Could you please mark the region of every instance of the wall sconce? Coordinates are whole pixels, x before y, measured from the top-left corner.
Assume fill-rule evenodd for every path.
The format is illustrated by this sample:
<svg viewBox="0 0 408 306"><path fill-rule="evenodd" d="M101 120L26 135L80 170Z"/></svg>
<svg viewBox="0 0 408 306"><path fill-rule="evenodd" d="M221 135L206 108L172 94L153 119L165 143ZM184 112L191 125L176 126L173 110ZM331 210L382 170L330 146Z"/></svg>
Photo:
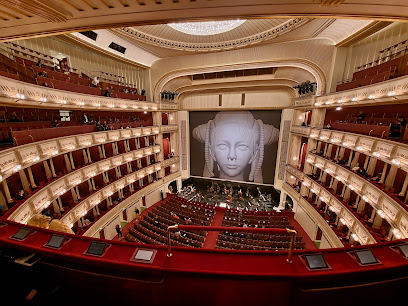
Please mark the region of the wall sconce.
<svg viewBox="0 0 408 306"><path fill-rule="evenodd" d="M385 214L381 209L379 210L376 211L376 212L380 217L384 219L386 215Z"/></svg>
<svg viewBox="0 0 408 306"><path fill-rule="evenodd" d="M392 232L395 237L395 238L400 239L402 235L401 234L400 230L399 230L396 228L395 227L392 231Z"/></svg>

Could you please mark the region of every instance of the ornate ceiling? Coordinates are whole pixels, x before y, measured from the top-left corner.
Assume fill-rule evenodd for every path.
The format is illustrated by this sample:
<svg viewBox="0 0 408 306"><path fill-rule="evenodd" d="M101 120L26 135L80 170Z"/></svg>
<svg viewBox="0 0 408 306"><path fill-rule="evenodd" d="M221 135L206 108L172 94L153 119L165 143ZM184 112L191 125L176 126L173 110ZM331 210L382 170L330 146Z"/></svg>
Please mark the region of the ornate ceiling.
<svg viewBox="0 0 408 306"><path fill-rule="evenodd" d="M182 21L235 19L240 18L247 19L271 17L276 18L353 18L398 21L408 21L408 0L389 0L385 1L369 0L230 0L197 1L193 0L61 0L2 0L0 4L0 40L10 40L19 38L58 34L85 30L139 25L159 24Z"/></svg>

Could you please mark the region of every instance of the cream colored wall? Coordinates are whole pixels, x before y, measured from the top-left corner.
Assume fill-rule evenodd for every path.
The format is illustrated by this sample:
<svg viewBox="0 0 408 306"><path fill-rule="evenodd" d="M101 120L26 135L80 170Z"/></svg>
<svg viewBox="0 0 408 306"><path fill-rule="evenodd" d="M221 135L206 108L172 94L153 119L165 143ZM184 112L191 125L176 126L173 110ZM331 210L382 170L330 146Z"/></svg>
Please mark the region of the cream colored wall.
<svg viewBox="0 0 408 306"><path fill-rule="evenodd" d="M295 214L294 218L301 226L312 240L314 240L316 235L317 230L317 226L313 219L309 216L305 210L295 201L294 202L294 208Z"/></svg>
<svg viewBox="0 0 408 306"><path fill-rule="evenodd" d="M347 57L344 73L344 80L352 77L353 72L355 72L355 67L357 67L373 61L377 60L380 51L407 39L408 39L408 23L393 23L374 34L349 47Z"/></svg>
<svg viewBox="0 0 408 306"><path fill-rule="evenodd" d="M272 91L249 92L245 93L245 105L241 106L242 97L242 93L221 93L219 94L215 93L204 94L204 93L194 95L182 96L180 102L181 109L186 110L209 110L232 109L283 109L291 106L292 98L290 94L283 90L270 90ZM219 95L221 94L222 97L222 106L219 106Z"/></svg>
<svg viewBox="0 0 408 306"><path fill-rule="evenodd" d="M152 89L158 92L165 88L165 84L174 77L202 72L207 72L232 69L241 69L261 67L286 66L293 66L305 69L314 74L317 79L323 79L324 84L329 75L334 47L329 40L315 39L314 40L300 41L268 45L229 51L206 54L201 54L163 59L154 62L151 68L151 73ZM319 86L326 86L319 81Z"/></svg>
<svg viewBox="0 0 408 306"><path fill-rule="evenodd" d="M97 71L102 71L126 77L126 82L137 85L138 90L144 88L148 93L148 84L149 78L147 69L142 69L95 53L89 50L74 46L70 44L51 37L45 37L43 38L39 38L16 41L15 43L19 45L51 56L52 51L60 52L68 56L71 67L87 74L97 74ZM6 50L8 45L1 44L1 47Z"/></svg>
<svg viewBox="0 0 408 306"><path fill-rule="evenodd" d="M285 181L285 176L283 180L279 180L278 177L278 172L280 171L281 161L282 139L283 139L284 121L287 120L292 120L294 111L292 110L294 109L283 109L282 111L281 118L280 131L276 161L275 173L274 180L274 187L279 190L282 190L282 187ZM285 160L285 164L289 163L287 159L290 149L289 147L286 156L282 156L282 160L283 159ZM286 176L286 170L285 172L284 170L285 174Z"/></svg>
<svg viewBox="0 0 408 306"><path fill-rule="evenodd" d="M146 207L148 208L156 203L161 200L160 190L161 191L162 189L164 194L164 185L161 185L160 187L154 190L148 194L147 194L145 198L146 202Z"/></svg>

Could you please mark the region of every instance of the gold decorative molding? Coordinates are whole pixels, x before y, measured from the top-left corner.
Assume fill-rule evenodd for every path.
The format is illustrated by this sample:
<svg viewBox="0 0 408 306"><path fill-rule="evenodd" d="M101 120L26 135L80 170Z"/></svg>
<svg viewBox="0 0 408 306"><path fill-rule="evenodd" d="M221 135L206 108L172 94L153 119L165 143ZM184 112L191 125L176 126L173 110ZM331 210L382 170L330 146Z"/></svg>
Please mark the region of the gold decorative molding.
<svg viewBox="0 0 408 306"><path fill-rule="evenodd" d="M323 6L329 7L327 6L337 7L342 4L345 0L321 0L320 3L319 7L320 6L325 7Z"/></svg>

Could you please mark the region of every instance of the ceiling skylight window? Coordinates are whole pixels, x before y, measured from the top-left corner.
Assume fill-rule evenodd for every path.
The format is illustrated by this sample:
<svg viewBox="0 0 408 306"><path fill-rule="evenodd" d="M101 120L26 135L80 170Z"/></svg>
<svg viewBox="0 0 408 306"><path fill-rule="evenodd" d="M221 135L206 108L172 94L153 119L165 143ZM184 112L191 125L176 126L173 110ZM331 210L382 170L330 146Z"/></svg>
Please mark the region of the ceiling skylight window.
<svg viewBox="0 0 408 306"><path fill-rule="evenodd" d="M237 27L245 22L247 20L226 20L224 21L214 21L200 22L178 23L169 23L168 25L172 28L176 30L187 34L194 35L203 35L201 36L220 34L231 30Z"/></svg>

